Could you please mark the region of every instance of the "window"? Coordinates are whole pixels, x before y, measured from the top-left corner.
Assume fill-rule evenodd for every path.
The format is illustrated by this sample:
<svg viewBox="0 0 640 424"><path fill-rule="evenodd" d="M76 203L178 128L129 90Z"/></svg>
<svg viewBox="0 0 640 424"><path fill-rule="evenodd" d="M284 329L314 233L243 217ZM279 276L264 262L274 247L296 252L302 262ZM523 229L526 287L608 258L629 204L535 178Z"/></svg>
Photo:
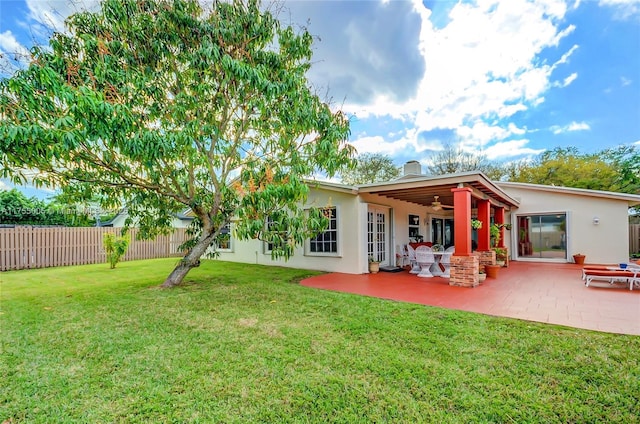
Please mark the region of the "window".
<svg viewBox="0 0 640 424"><path fill-rule="evenodd" d="M217 237L216 242L216 247L218 251L223 251L232 252L232 236L230 224L227 224L222 228L220 233Z"/></svg>
<svg viewBox="0 0 640 424"><path fill-rule="evenodd" d="M327 253L334 254L338 254L338 231L337 208L333 207L331 208L326 208L325 212L329 222L327 229L322 233L318 234L316 237L309 240L308 252L312 254L322 254Z"/></svg>
<svg viewBox="0 0 640 424"><path fill-rule="evenodd" d="M408 214L408 235L410 239L415 239L417 235L418 237L420 234L420 219L419 215Z"/></svg>
<svg viewBox="0 0 640 424"><path fill-rule="evenodd" d="M286 231L286 224L278 223L278 216L269 216L266 220L266 224L268 231L273 232L279 232ZM276 246L276 242L271 242L265 241L264 246L265 254L269 254L274 250Z"/></svg>

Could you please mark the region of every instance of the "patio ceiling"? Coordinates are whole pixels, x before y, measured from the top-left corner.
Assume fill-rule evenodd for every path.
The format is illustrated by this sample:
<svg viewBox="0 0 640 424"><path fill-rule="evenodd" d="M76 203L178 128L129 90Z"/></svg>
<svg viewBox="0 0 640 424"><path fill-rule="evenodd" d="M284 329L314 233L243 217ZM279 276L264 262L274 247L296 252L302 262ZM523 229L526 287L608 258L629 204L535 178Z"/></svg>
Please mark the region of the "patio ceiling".
<svg viewBox="0 0 640 424"><path fill-rule="evenodd" d="M518 206L519 202L512 198L481 173L473 172L470 173L454 174L435 177L415 177L399 179L393 182L378 184L372 184L359 187L360 193L369 193L424 206L431 206L435 195L439 196L439 201L444 205L453 205L453 196L452 189L460 186L472 188L472 206L475 207L477 198L489 200L492 206L503 207L508 210Z"/></svg>

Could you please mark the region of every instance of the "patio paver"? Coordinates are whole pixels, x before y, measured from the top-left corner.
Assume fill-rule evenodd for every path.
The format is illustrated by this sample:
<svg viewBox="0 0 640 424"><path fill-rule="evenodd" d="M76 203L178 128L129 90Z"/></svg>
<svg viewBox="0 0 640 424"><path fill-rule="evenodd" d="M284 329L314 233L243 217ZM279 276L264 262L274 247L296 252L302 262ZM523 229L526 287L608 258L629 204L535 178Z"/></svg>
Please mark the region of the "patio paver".
<svg viewBox="0 0 640 424"><path fill-rule="evenodd" d="M360 275L333 273L312 277L304 280L300 283L306 286L400 301L540 322L613 333L640 335L640 290L629 291L628 285L623 285L595 282L587 288L581 278L581 267L574 264L557 264L511 261L509 268L502 268L497 279L488 279L476 288L449 287L447 279L437 277L431 278L419 278L407 272L393 273L364 274Z"/></svg>

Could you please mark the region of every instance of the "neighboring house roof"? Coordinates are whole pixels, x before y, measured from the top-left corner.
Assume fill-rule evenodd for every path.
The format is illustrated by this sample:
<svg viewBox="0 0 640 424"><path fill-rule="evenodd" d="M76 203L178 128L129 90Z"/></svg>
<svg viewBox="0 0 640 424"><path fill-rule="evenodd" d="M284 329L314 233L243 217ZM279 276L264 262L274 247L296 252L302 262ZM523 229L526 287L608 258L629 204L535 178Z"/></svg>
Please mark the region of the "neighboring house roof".
<svg viewBox="0 0 640 424"><path fill-rule="evenodd" d="M462 186L471 188L473 196L477 198L489 200L492 204L510 209L518 206L520 202L512 197L481 172L476 171L434 176L418 175L407 175L393 181L369 184L358 186L358 192L363 193L370 193L418 204L426 206L430 206L436 194L443 204L453 204L453 195L450 189Z"/></svg>
<svg viewBox="0 0 640 424"><path fill-rule="evenodd" d="M571 194L590 197L627 201L629 206L635 206L640 204L640 195L615 192L603 191L588 189L577 188L558 186L542 185L538 184L511 182L497 182L496 184L507 189L512 188L516 189L519 188L530 190L549 192L553 192L563 194Z"/></svg>
<svg viewBox="0 0 640 424"><path fill-rule="evenodd" d="M106 222L98 224L101 227L112 227L117 220L123 217L126 217L128 213L127 208L123 209L110 220ZM175 217L183 221L191 221L195 218L190 208L188 208L181 212L174 214Z"/></svg>

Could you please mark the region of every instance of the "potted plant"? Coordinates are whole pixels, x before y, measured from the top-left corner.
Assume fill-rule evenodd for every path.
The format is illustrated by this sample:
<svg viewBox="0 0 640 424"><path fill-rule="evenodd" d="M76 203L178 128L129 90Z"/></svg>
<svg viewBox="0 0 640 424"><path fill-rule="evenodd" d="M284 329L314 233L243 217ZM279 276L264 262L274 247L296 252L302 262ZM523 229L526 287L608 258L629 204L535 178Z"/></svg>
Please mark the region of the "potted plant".
<svg viewBox="0 0 640 424"><path fill-rule="evenodd" d="M579 253L575 254L574 253L573 258L575 263L580 265L584 264L585 258L587 257L583 254Z"/></svg>
<svg viewBox="0 0 640 424"><path fill-rule="evenodd" d="M489 278L497 278L499 269L502 268L498 265L485 265L485 271L488 279Z"/></svg>
<svg viewBox="0 0 640 424"><path fill-rule="evenodd" d="M485 269L481 269L478 274L478 281L481 282L485 281L485 280L487 276L484 270Z"/></svg>
<svg viewBox="0 0 640 424"><path fill-rule="evenodd" d="M482 228L482 221L481 221L477 219L471 219L471 225L472 229L473 229L477 230Z"/></svg>
<svg viewBox="0 0 640 424"><path fill-rule="evenodd" d="M496 263L501 266L505 266L507 259L508 254L506 248L494 247L493 249L496 253Z"/></svg>
<svg viewBox="0 0 640 424"><path fill-rule="evenodd" d="M491 243L493 247L497 247L500 240L500 226L497 225L499 224L492 224L490 227L490 235Z"/></svg>
<svg viewBox="0 0 640 424"><path fill-rule="evenodd" d="M369 261L368 259L369 265L369 272L373 274L375 274L379 272L379 268L380 262L376 260L373 256L369 256Z"/></svg>

